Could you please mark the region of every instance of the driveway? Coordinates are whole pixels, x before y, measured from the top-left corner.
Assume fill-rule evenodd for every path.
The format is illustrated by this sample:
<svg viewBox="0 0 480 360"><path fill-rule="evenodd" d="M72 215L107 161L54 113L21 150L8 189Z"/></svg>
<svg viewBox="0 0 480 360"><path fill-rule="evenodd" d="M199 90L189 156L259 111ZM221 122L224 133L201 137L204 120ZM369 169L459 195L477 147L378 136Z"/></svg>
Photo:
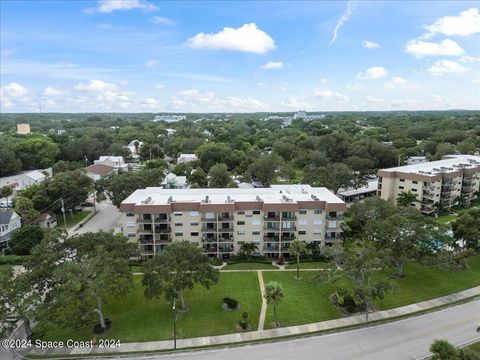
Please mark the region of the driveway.
<svg viewBox="0 0 480 360"><path fill-rule="evenodd" d="M75 231L72 230L68 232L70 235L79 234L83 234L87 232L97 232L101 230L106 231L113 229L116 231L119 229L119 225L120 213L117 208L117 207L107 202L102 202L97 205L97 213L82 226L82 227Z"/></svg>

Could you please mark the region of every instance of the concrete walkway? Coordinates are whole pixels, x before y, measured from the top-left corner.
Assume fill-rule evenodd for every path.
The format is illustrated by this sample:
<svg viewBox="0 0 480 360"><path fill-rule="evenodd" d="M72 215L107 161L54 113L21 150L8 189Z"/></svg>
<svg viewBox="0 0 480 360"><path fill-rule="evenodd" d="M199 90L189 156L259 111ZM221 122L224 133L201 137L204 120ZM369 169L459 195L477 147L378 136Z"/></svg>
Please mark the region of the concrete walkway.
<svg viewBox="0 0 480 360"><path fill-rule="evenodd" d="M260 331L264 329L264 325L266 316L267 306L267 302L265 296L265 287L264 282L263 275L262 271L257 271L257 272L262 299L262 304L259 321L258 327L258 331Z"/></svg>
<svg viewBox="0 0 480 360"><path fill-rule="evenodd" d="M201 337L177 340L177 348L204 347L202 346L233 344L242 342L312 333L321 331L332 330L355 325L360 325L365 323L365 318L364 314L360 314L353 316L321 322L266 330L260 330L242 333L237 333L215 336ZM95 353L140 352L167 350L171 350L173 346L172 340L163 341L132 343L122 343L121 346L112 348L58 348L41 350L37 349L26 349L21 352L24 354L47 355L77 355ZM383 320L411 314L472 297L480 296L480 286L442 297L388 310L380 311L369 314L370 321Z"/></svg>

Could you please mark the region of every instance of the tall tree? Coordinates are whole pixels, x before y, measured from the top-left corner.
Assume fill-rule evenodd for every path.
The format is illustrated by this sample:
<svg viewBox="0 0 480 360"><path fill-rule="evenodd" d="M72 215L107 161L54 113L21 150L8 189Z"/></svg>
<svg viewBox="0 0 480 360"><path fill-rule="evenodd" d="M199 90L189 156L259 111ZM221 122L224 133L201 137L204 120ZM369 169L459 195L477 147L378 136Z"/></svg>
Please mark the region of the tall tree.
<svg viewBox="0 0 480 360"><path fill-rule="evenodd" d="M284 164L283 159L275 154L269 154L267 155L262 155L251 164L248 171L251 177L259 181L266 187L270 186L277 176L277 172Z"/></svg>
<svg viewBox="0 0 480 360"><path fill-rule="evenodd" d="M7 212L9 209L9 198L13 193L13 189L9 186L5 186L1 188L0 189L0 198L6 198Z"/></svg>
<svg viewBox="0 0 480 360"><path fill-rule="evenodd" d="M218 282L219 272L211 266L209 258L197 247L186 241L180 241L174 242L167 246L154 258L146 262L144 266L144 276L141 283L145 286L145 296L148 298L155 298L164 295L167 300L173 301L179 297L182 311L188 310L184 294L185 289L192 289L195 284L203 286L207 288Z"/></svg>
<svg viewBox="0 0 480 360"><path fill-rule="evenodd" d="M258 245L254 244L256 243L249 242L251 243L245 242L240 248L240 252L246 256L249 262L251 262L252 254L258 251Z"/></svg>
<svg viewBox="0 0 480 360"><path fill-rule="evenodd" d="M36 169L49 167L53 165L60 151L58 145L49 138L44 136L32 135L34 136L28 136L14 144L14 150L17 158L21 160L24 169Z"/></svg>
<svg viewBox="0 0 480 360"><path fill-rule="evenodd" d="M480 252L480 209L471 209L467 211L462 213L452 224L452 228L454 236L457 241L464 241L466 247L472 249L477 252Z"/></svg>
<svg viewBox="0 0 480 360"><path fill-rule="evenodd" d="M31 224L37 221L40 214L34 207L34 203L30 198L23 196L16 196L14 204L14 210L19 214L22 219L23 224Z"/></svg>
<svg viewBox="0 0 480 360"><path fill-rule="evenodd" d="M12 175L20 171L22 167L22 163L20 159L16 157L15 152L9 146L3 145L0 148L0 177Z"/></svg>
<svg viewBox="0 0 480 360"><path fill-rule="evenodd" d="M231 175L226 164L214 164L210 169L208 174L209 178L208 184L210 188L224 188L229 186L232 180Z"/></svg>
<svg viewBox="0 0 480 360"><path fill-rule="evenodd" d="M326 187L336 194L340 188L354 188L356 189L366 184L366 181L361 177L353 172L353 170L343 163L334 163L328 165L325 167L311 167L307 166L304 170L305 174L304 178L304 182L313 186L322 186Z"/></svg>
<svg viewBox="0 0 480 360"><path fill-rule="evenodd" d="M265 286L265 292L264 296L268 304L273 304L274 316L274 321L276 326L280 326L278 319L278 306L284 297L285 293L283 288L280 283L273 281L269 281Z"/></svg>
<svg viewBox="0 0 480 360"><path fill-rule="evenodd" d="M31 250L32 249L41 242L44 236L44 230L40 226L36 225L29 225L14 232L8 244L9 251L16 255L29 255Z"/></svg>
<svg viewBox="0 0 480 360"><path fill-rule="evenodd" d="M303 241L297 240L299 239L294 239L290 244L289 250L292 256L294 256L296 259L297 264L296 279L300 279L300 259L301 255L303 255L307 253L307 244Z"/></svg>
<svg viewBox="0 0 480 360"><path fill-rule="evenodd" d="M397 205L405 207L411 206L411 204L417 201L417 195L412 192L409 190L410 191L400 193L397 198Z"/></svg>

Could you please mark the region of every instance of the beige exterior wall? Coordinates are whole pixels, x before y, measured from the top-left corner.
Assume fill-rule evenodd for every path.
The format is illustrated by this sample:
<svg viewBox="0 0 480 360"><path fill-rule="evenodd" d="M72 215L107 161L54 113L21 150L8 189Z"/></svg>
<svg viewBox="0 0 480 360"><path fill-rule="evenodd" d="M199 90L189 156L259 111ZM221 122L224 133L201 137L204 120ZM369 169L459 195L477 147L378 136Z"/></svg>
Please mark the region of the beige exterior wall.
<svg viewBox="0 0 480 360"><path fill-rule="evenodd" d="M17 134L26 135L24 134L29 134L31 132L29 124L17 124Z"/></svg>

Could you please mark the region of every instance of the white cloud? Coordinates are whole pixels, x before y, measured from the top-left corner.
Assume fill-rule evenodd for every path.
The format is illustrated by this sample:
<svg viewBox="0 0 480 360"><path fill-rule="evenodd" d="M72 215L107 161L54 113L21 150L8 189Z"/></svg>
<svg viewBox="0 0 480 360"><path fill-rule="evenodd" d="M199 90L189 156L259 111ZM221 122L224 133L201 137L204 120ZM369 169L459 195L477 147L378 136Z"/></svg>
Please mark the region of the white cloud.
<svg viewBox="0 0 480 360"><path fill-rule="evenodd" d="M460 62L467 63L469 63L480 62L480 57L464 56L463 55L460 59Z"/></svg>
<svg viewBox="0 0 480 360"><path fill-rule="evenodd" d="M159 25L159 24L163 25L167 25L171 26L175 25L175 22L172 20L168 18L159 16L155 16L150 19L150 21L151 23Z"/></svg>
<svg viewBox="0 0 480 360"><path fill-rule="evenodd" d="M341 94L341 93L330 90L315 90L314 95L318 98L325 101L338 102L346 102L350 99L346 96Z"/></svg>
<svg viewBox="0 0 480 360"><path fill-rule="evenodd" d="M113 91L117 90L117 86L114 84L110 83L100 80L91 80L87 83L80 83L75 86L74 89L79 91L92 92L96 92Z"/></svg>
<svg viewBox="0 0 480 360"><path fill-rule="evenodd" d="M13 49L5 49L0 51L0 57L6 58L10 57L15 54L15 50Z"/></svg>
<svg viewBox="0 0 480 360"><path fill-rule="evenodd" d="M444 74L447 73L458 73L465 72L466 68L462 65L457 62L443 59L438 61L426 71L428 72L435 76L439 76Z"/></svg>
<svg viewBox="0 0 480 360"><path fill-rule="evenodd" d="M377 43L366 40L361 43L364 48L371 49L379 48L381 46Z"/></svg>
<svg viewBox="0 0 480 360"><path fill-rule="evenodd" d="M159 9L154 5L145 0L98 0L96 8L92 8L86 9L86 13L96 13L94 12L103 13L110 13L114 11L122 11L136 9L140 9L146 11L154 11Z"/></svg>
<svg viewBox="0 0 480 360"><path fill-rule="evenodd" d="M166 87L162 84L158 84L154 87L158 90L162 90Z"/></svg>
<svg viewBox="0 0 480 360"><path fill-rule="evenodd" d="M144 105L148 108L152 109L156 109L160 107L160 103L157 99L153 98L149 97L151 98L147 98L143 101L143 105Z"/></svg>
<svg viewBox="0 0 480 360"><path fill-rule="evenodd" d="M338 35L338 32L340 29L346 22L350 17L357 4L357 0L349 0L347 4L347 8L341 16L336 25L332 33L332 38L329 44L333 44L336 40Z"/></svg>
<svg viewBox="0 0 480 360"><path fill-rule="evenodd" d="M13 82L11 82L11 83L7 85L0 88L0 95L3 97L20 97L24 96L28 94L28 90L23 86L17 83Z"/></svg>
<svg viewBox="0 0 480 360"><path fill-rule="evenodd" d="M478 8L470 8L470 9L463 11L457 16L446 16L437 20L431 25L427 25L423 27L428 31L423 37L430 37L436 34L441 34L449 36L455 35L466 36L480 32L480 16Z"/></svg>
<svg viewBox="0 0 480 360"><path fill-rule="evenodd" d="M159 63L159 61L154 59L150 59L145 62L145 66L148 67L154 67L158 65Z"/></svg>
<svg viewBox="0 0 480 360"><path fill-rule="evenodd" d="M358 73L357 75L357 79L362 80L378 79L383 77L387 75L387 71L384 67L378 66L374 66L369 68L363 73Z"/></svg>
<svg viewBox="0 0 480 360"><path fill-rule="evenodd" d="M390 82L387 82L384 84L386 88L393 89L399 86L401 86L407 84L407 80L404 79L400 77L393 77Z"/></svg>
<svg viewBox="0 0 480 360"><path fill-rule="evenodd" d="M270 70L275 69L282 69L284 68L284 64L282 62L278 61L270 61L265 64L261 66L261 68Z"/></svg>
<svg viewBox="0 0 480 360"><path fill-rule="evenodd" d="M355 83L351 84L347 84L345 87L350 90L355 91L363 90L363 86L359 83Z"/></svg>
<svg viewBox="0 0 480 360"><path fill-rule="evenodd" d="M281 102L281 104L287 107L297 109L305 109L309 108L309 104L308 104L305 102L294 97L292 97L285 101Z"/></svg>
<svg viewBox="0 0 480 360"><path fill-rule="evenodd" d="M415 40L411 40L406 44L405 51L414 55L418 57L429 56L439 56L443 55L452 56L457 56L463 54L464 50L454 41L450 39L445 39L437 43L418 40L414 39Z"/></svg>
<svg viewBox="0 0 480 360"><path fill-rule="evenodd" d="M363 104L368 107L372 106L373 105L377 105L382 103L383 101L384 100L373 96L366 96L364 101Z"/></svg>
<svg viewBox="0 0 480 360"><path fill-rule="evenodd" d="M249 23L237 28L226 27L222 30L216 33L199 33L187 40L187 45L193 49L220 50L238 51L256 53L265 53L275 48L275 42L267 33L257 28L256 23Z"/></svg>
<svg viewBox="0 0 480 360"><path fill-rule="evenodd" d="M188 89L179 92L177 97L173 97L171 100L171 105L174 110L191 111L220 111L225 112L240 111L244 112L253 111L265 111L270 109L269 105L257 99L249 97L238 97L234 96L224 97L218 97L213 91L208 91L203 93L195 89Z"/></svg>
<svg viewBox="0 0 480 360"><path fill-rule="evenodd" d="M43 95L46 96L59 96L65 94L65 92L64 91L54 87L46 87L43 92Z"/></svg>

